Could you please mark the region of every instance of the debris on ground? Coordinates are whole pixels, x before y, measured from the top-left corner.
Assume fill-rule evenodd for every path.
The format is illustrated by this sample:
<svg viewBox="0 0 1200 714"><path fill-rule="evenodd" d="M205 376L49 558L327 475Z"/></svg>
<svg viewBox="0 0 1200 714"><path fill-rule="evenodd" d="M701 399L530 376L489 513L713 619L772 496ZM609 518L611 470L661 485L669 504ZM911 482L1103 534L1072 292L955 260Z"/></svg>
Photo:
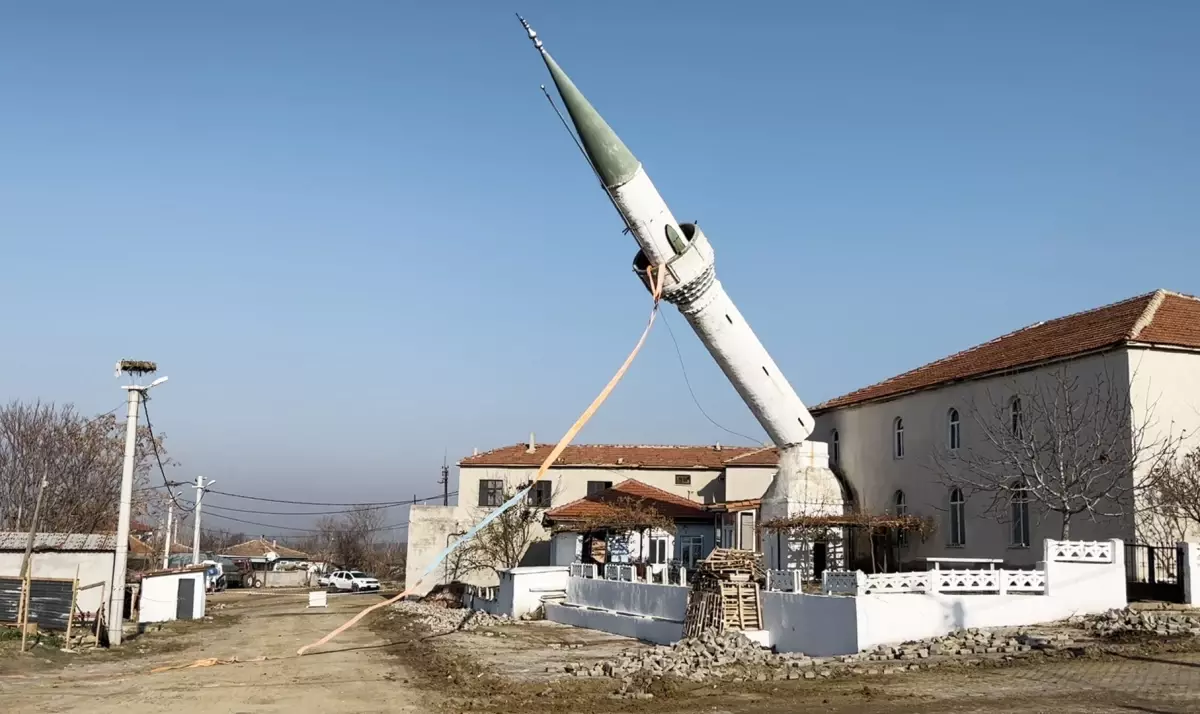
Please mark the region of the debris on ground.
<svg viewBox="0 0 1200 714"><path fill-rule="evenodd" d="M483 611L466 609L451 609L434 604L404 600L390 606L395 610L414 617L415 621L435 634L456 631L470 631L485 627L513 624L518 621L502 614L494 615Z"/></svg>
<svg viewBox="0 0 1200 714"><path fill-rule="evenodd" d="M1165 637L1170 636L1200 636L1200 612L1195 613L1186 611L1148 611L1125 609L1119 609L1096 615L1080 616L1070 619L1070 623L1081 627L1097 635L1107 637L1127 633L1147 633Z"/></svg>

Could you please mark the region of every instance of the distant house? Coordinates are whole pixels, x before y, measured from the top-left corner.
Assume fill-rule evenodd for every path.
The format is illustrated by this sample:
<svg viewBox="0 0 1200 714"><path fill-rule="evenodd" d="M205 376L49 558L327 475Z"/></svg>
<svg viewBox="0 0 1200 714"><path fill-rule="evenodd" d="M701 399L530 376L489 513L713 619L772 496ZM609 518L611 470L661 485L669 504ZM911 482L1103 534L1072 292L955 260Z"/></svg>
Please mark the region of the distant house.
<svg viewBox="0 0 1200 714"><path fill-rule="evenodd" d="M568 565L575 562L604 564L637 562L649 565L653 571L672 562L691 568L712 550L714 515L701 504L634 479L627 479L611 487L549 510L543 515L543 524L551 530L551 565ZM651 524L660 519L669 521L673 528L669 530Z"/></svg>
<svg viewBox="0 0 1200 714"><path fill-rule="evenodd" d="M310 559L308 554L279 544L275 541L268 541L262 537L226 548L219 556L225 557L243 559L249 562L254 571L286 570L302 563L307 563Z"/></svg>

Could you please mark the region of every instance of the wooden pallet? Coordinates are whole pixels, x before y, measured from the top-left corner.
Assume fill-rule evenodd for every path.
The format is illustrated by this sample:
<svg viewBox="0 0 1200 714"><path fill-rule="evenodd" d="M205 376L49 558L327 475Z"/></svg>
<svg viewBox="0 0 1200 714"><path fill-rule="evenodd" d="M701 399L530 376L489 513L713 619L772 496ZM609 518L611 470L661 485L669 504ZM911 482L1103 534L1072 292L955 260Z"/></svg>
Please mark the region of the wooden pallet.
<svg viewBox="0 0 1200 714"><path fill-rule="evenodd" d="M762 629L761 614L760 591L757 583L749 582L727 582L721 584L721 599L724 623L727 628L742 630L755 630Z"/></svg>
<svg viewBox="0 0 1200 714"><path fill-rule="evenodd" d="M714 630L719 632L723 630L725 623L720 592L697 589L693 589L689 594L683 630L684 637L696 637L705 631Z"/></svg>

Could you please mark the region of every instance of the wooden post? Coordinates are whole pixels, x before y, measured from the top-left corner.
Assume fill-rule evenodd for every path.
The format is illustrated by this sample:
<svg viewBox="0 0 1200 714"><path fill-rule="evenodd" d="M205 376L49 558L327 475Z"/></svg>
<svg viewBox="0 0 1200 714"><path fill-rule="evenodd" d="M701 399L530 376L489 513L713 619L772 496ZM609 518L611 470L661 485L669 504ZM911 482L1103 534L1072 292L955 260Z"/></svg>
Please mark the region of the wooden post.
<svg viewBox="0 0 1200 714"><path fill-rule="evenodd" d="M96 613L94 627L95 643L93 649L100 648L100 638L102 615L104 610L105 598L105 588L103 583L100 584L100 603L97 608Z"/></svg>
<svg viewBox="0 0 1200 714"><path fill-rule="evenodd" d="M20 599L18 619L22 634L21 648L20 651L24 654L26 646L28 627L29 592L31 589L31 581L27 573L22 582L22 590Z"/></svg>
<svg viewBox="0 0 1200 714"><path fill-rule="evenodd" d="M77 564L77 570L73 586L71 602L68 618L67 628L65 638L65 650L71 650L71 634L73 622L75 618L75 614L79 583L79 567Z"/></svg>

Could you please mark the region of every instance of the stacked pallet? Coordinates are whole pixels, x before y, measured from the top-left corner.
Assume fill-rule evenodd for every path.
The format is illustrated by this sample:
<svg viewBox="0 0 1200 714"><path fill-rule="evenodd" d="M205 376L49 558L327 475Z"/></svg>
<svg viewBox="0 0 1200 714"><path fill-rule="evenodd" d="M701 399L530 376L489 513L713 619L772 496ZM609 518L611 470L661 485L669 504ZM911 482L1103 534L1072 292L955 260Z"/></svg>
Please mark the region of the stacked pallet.
<svg viewBox="0 0 1200 714"><path fill-rule="evenodd" d="M717 549L699 564L691 579L692 583L684 625L684 637L694 637L707 630L750 630L761 629L760 585L765 581L765 573L761 566L758 554L752 551L729 549Z"/></svg>

